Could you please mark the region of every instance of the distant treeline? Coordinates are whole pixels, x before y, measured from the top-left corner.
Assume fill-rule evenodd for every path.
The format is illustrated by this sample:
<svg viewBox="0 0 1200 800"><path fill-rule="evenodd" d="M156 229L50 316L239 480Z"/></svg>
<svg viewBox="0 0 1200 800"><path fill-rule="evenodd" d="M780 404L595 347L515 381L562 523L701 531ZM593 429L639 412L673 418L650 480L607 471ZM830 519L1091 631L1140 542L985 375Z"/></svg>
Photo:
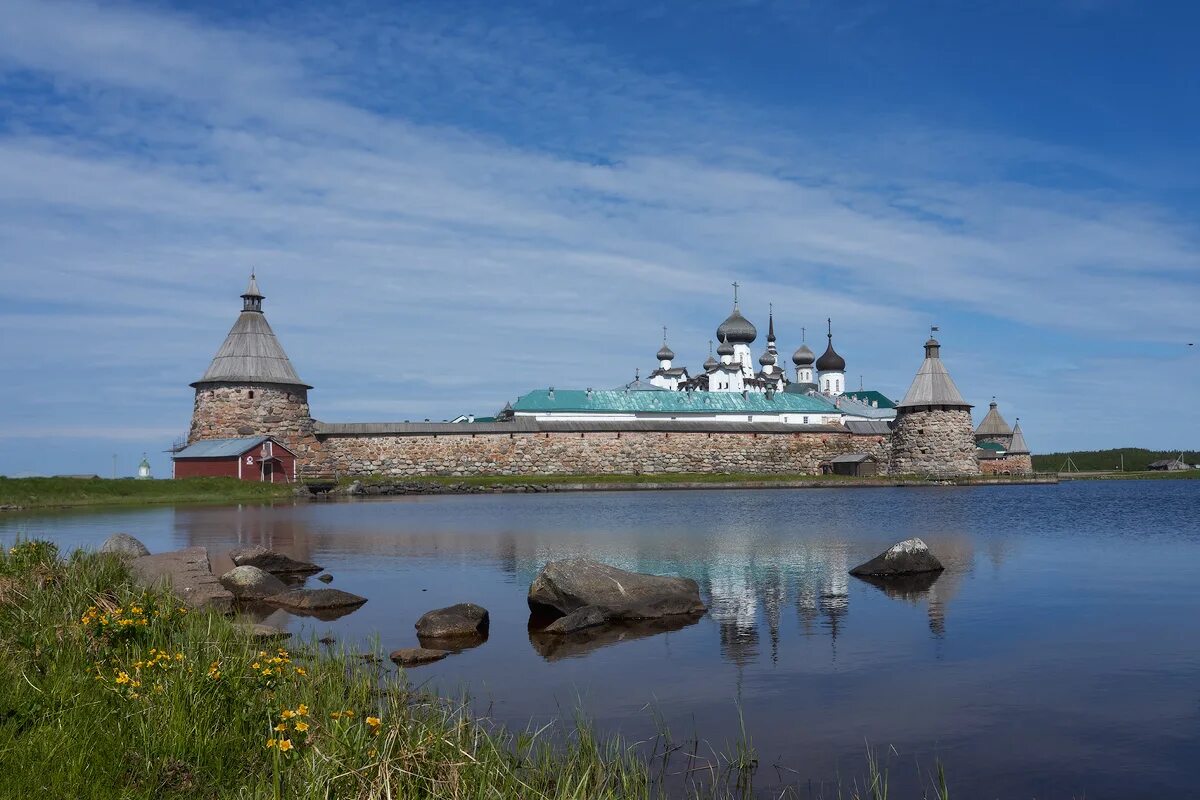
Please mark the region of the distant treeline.
<svg viewBox="0 0 1200 800"><path fill-rule="evenodd" d="M1180 456L1180 451L1155 451L1139 448L1120 448L1095 451L1078 451L1032 455L1034 471L1045 472L1063 471L1068 458L1073 462L1074 467L1080 471L1093 471L1112 470L1121 468L1123 458L1124 471L1145 471L1151 463L1161 460L1173 460ZM1189 464L1200 464L1200 454L1195 451L1182 451L1182 460Z"/></svg>

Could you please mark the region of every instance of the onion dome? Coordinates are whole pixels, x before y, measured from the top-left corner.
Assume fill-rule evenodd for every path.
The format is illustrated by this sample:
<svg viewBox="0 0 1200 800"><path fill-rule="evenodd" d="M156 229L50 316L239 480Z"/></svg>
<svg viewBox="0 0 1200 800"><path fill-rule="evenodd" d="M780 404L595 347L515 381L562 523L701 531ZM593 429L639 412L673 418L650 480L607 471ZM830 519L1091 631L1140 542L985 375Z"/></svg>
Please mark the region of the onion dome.
<svg viewBox="0 0 1200 800"><path fill-rule="evenodd" d="M659 360L674 360L675 355L671 349L664 343L655 356Z"/></svg>
<svg viewBox="0 0 1200 800"><path fill-rule="evenodd" d="M709 372L719 366L719 362L713 357L712 348L712 342L710 339L709 344L709 353L708 357L704 363L703 366L705 372Z"/></svg>
<svg viewBox="0 0 1200 800"><path fill-rule="evenodd" d="M774 355L768 351L765 351L759 359L759 364L763 366L772 366L776 364L776 359Z"/></svg>
<svg viewBox="0 0 1200 800"><path fill-rule="evenodd" d="M832 344L831 321L827 320L829 327L827 349L816 362L816 367L819 372L844 372L846 365L845 361L835 350Z"/></svg>
<svg viewBox="0 0 1200 800"><path fill-rule="evenodd" d="M801 344L801 346L793 353L792 360L795 366L799 367L812 365L815 359L815 355L811 349L805 344Z"/></svg>
<svg viewBox="0 0 1200 800"><path fill-rule="evenodd" d="M757 337L757 330L753 324L743 316L735 304L733 311L717 329L717 338L735 344L751 344Z"/></svg>
<svg viewBox="0 0 1200 800"><path fill-rule="evenodd" d="M735 352L733 344L726 338L722 337L721 343L717 349L717 354L720 356L733 356Z"/></svg>

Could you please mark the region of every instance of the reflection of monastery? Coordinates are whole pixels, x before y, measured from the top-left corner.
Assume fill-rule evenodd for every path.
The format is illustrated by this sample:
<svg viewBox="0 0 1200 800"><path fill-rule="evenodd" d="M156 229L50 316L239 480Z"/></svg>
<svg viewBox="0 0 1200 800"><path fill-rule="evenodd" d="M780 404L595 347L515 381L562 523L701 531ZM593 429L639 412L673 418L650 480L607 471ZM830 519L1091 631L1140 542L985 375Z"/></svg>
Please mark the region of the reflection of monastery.
<svg viewBox="0 0 1200 800"><path fill-rule="evenodd" d="M932 337L924 344L925 356L906 395L896 404L880 391L847 391L845 359L835 350L829 324L825 352L818 358L803 341L792 355L793 375L781 367L773 316L769 315L766 345L756 360L752 348L759 331L741 312L735 295L732 312L716 330L718 348L696 372L678 365L665 339L657 354L658 366L648 378L611 390L549 388L526 393L491 419L449 423L327 423L312 418L308 401L310 386L301 380L264 316L262 295L252 275L238 319L195 388L195 405L187 448L175 454L177 474L229 474L254 479L289 480L294 474L422 476L686 473L751 473L955 476L1031 472L1030 456L1019 428L1009 428L994 407L976 433L969 404L961 396L940 356L940 343ZM293 469L274 463L282 457L295 460Z"/></svg>

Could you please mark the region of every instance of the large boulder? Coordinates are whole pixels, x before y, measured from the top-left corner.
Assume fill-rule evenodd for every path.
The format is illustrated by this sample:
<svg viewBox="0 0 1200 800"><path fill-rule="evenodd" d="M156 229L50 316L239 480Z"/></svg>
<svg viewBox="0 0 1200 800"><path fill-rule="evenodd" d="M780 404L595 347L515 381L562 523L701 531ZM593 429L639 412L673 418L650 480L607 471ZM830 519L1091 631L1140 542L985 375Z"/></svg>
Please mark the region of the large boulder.
<svg viewBox="0 0 1200 800"><path fill-rule="evenodd" d="M588 559L573 559L548 563L531 584L528 596L529 607L535 615L563 616L587 606L600 608L607 620L651 619L675 615L698 615L708 610L700 600L698 584L693 579L652 575L630 572Z"/></svg>
<svg viewBox="0 0 1200 800"><path fill-rule="evenodd" d="M335 619L352 611L367 602L366 598L337 589L327 588L318 589L293 589L265 598L265 602L285 609L293 613L313 616L323 620Z"/></svg>
<svg viewBox="0 0 1200 800"><path fill-rule="evenodd" d="M294 559L286 555L266 548L260 545L232 549L229 553L230 558L236 566L253 566L275 575L303 575L316 573L321 571L322 567L312 563Z"/></svg>
<svg viewBox="0 0 1200 800"><path fill-rule="evenodd" d="M389 656L392 661L401 666L411 667L434 662L442 659L449 655L449 651L417 647L415 648L403 648L393 651Z"/></svg>
<svg viewBox="0 0 1200 800"><path fill-rule="evenodd" d="M150 551L140 540L126 533L115 533L106 539L99 549L100 553L114 554L124 558L135 558L150 555Z"/></svg>
<svg viewBox="0 0 1200 800"><path fill-rule="evenodd" d="M241 565L223 574L220 578L220 583L236 597L240 600L251 600L262 599L288 591L288 587L277 577L257 567L246 565Z"/></svg>
<svg viewBox="0 0 1200 800"><path fill-rule="evenodd" d="M415 624L418 637L437 639L486 636L489 628L489 614L486 609L471 603L461 603L452 606L427 612Z"/></svg>
<svg viewBox="0 0 1200 800"><path fill-rule="evenodd" d="M874 558L850 570L850 574L861 577L869 576L880 578L941 571L945 568L920 538L913 537L898 543Z"/></svg>
<svg viewBox="0 0 1200 800"><path fill-rule="evenodd" d="M232 611L234 599L232 593L225 589L211 570L207 549L199 546L161 554L140 556L129 561L134 582L146 589L168 588L185 604L196 609L209 609L222 613Z"/></svg>

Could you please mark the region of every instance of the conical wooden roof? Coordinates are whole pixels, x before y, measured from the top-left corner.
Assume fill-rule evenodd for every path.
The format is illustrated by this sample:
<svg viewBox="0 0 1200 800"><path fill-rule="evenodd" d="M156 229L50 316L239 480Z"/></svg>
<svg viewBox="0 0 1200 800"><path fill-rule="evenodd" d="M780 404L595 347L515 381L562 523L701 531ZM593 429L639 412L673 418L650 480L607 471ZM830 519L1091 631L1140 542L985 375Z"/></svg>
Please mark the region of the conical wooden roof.
<svg viewBox="0 0 1200 800"><path fill-rule="evenodd" d="M993 401L990 404L988 412L978 427L975 432L976 436L1009 436L1013 434L1013 430L998 412L997 403Z"/></svg>
<svg viewBox="0 0 1200 800"><path fill-rule="evenodd" d="M954 407L968 409L972 407L962 397L940 358L940 344L932 338L925 343L926 356L903 400L896 407L901 410L913 407L931 406Z"/></svg>
<svg viewBox="0 0 1200 800"><path fill-rule="evenodd" d="M1023 455L1031 453L1024 438L1018 422L1013 429L1012 434L1013 436L1011 445L1006 452L1013 455Z"/></svg>
<svg viewBox="0 0 1200 800"><path fill-rule="evenodd" d="M255 310L248 301L203 376L191 386L195 387L209 383L231 382L235 383L254 382L296 386L311 389L299 377L261 310ZM254 279L246 296L262 301ZM261 301L256 308L261 308Z"/></svg>

